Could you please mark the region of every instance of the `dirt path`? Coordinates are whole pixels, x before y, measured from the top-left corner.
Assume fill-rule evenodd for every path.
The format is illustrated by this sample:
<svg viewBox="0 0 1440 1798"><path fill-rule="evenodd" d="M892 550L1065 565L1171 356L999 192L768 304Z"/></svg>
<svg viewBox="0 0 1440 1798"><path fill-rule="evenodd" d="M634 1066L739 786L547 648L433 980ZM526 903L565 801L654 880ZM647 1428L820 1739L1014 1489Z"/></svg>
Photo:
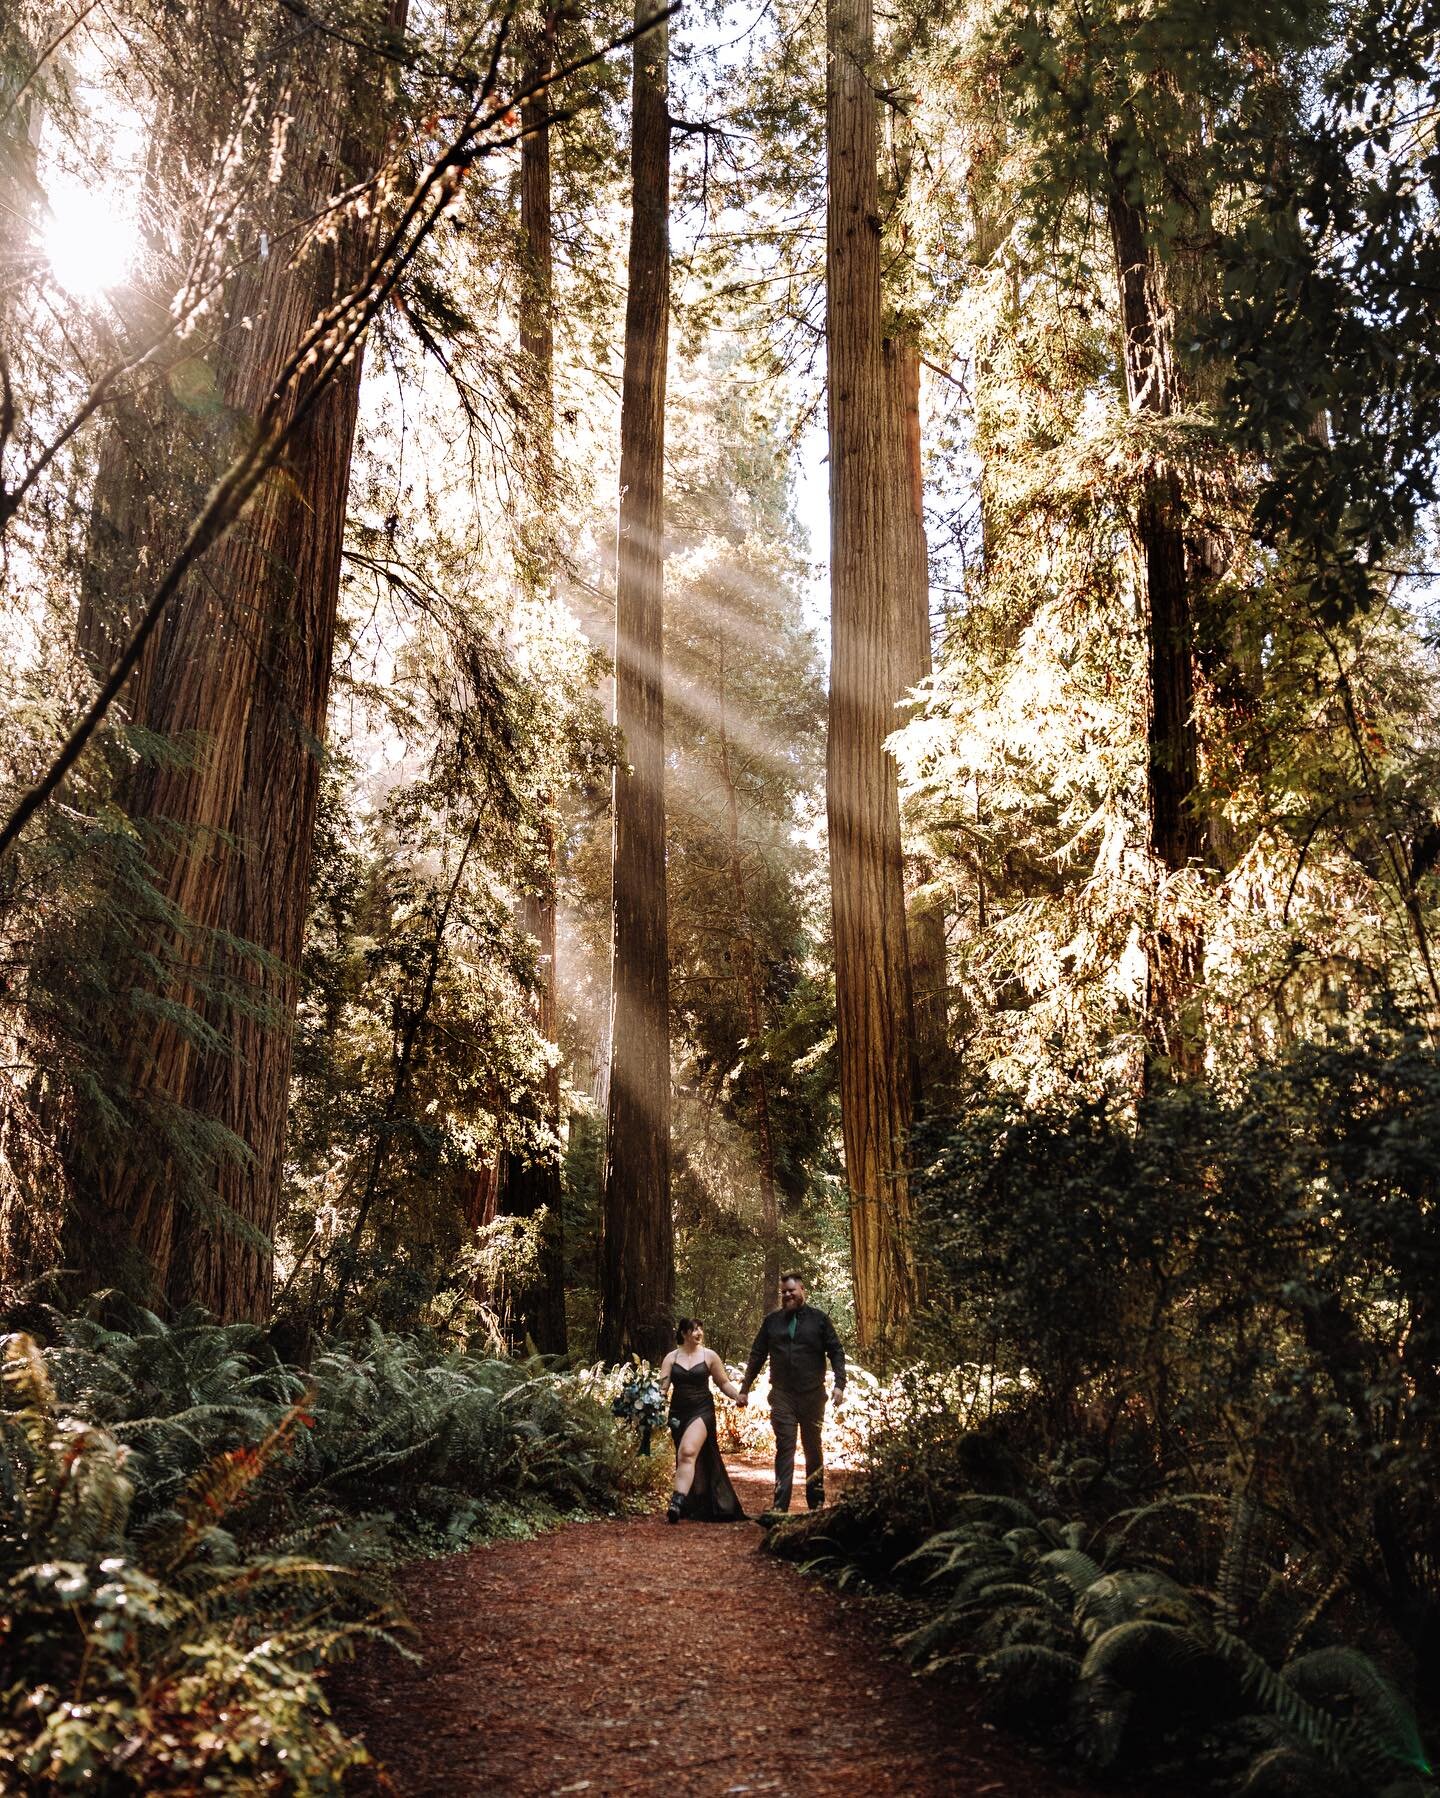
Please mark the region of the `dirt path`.
<svg viewBox="0 0 1440 1798"><path fill-rule="evenodd" d="M1061 1798L1073 1791L979 1722L963 1689L914 1679L880 1634L867 1608L756 1552L755 1526L668 1526L659 1518L575 1525L531 1542L493 1545L415 1568L404 1583L424 1666L372 1659L347 1672L337 1688L337 1708L347 1725L360 1730L401 1798L529 1798L541 1794L735 1795L777 1793L976 1798ZM748 1511L762 1510L768 1491L763 1470L741 1464L730 1467Z"/></svg>

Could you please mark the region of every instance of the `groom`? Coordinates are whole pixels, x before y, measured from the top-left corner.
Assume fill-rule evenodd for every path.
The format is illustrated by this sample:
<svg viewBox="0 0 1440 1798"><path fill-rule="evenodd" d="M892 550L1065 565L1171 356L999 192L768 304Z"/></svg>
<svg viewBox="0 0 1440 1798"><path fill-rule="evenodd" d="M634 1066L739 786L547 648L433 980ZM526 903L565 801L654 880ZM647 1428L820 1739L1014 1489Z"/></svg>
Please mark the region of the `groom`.
<svg viewBox="0 0 1440 1798"><path fill-rule="evenodd" d="M768 1359L770 1366L770 1408L776 1443L774 1510L784 1512L790 1507L798 1429L805 1451L807 1505L814 1510L825 1502L822 1429L826 1399L824 1376L827 1357L834 1373L834 1397L838 1407L847 1378L844 1352L828 1315L807 1305L803 1277L790 1272L781 1281L781 1309L766 1316L757 1335L740 1389L741 1403L748 1402L749 1389Z"/></svg>

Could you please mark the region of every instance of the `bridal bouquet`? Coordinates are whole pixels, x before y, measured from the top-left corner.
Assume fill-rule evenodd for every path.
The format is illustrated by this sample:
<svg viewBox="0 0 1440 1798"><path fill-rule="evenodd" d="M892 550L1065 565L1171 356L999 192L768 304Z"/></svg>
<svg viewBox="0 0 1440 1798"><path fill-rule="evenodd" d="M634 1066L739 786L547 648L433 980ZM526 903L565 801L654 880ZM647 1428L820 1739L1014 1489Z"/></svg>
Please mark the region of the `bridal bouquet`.
<svg viewBox="0 0 1440 1798"><path fill-rule="evenodd" d="M634 1421L640 1430L640 1454L649 1455L652 1430L665 1414L665 1401L659 1384L649 1369L637 1366L628 1373L619 1396L613 1401L612 1410L615 1417Z"/></svg>

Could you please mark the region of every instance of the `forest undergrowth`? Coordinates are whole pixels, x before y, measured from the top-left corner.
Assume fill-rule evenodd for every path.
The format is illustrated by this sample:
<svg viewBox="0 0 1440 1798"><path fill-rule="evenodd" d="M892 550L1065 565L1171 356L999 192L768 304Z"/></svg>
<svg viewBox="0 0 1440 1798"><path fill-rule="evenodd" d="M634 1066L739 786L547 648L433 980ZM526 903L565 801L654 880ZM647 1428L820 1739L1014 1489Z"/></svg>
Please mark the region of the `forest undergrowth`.
<svg viewBox="0 0 1440 1798"><path fill-rule="evenodd" d="M0 1415L0 1536L5 1622L0 1638L0 1791L277 1792L334 1790L366 1751L330 1717L322 1670L368 1640L412 1653L390 1574L402 1561L498 1536L526 1535L577 1515L612 1514L647 1505L660 1463L636 1458L593 1380L526 1362L483 1357L372 1329L360 1339L318 1341L304 1369L282 1361L259 1329L186 1317L172 1325L134 1307L105 1322L32 1308L29 1327L4 1338L4 1408Z"/></svg>
<svg viewBox="0 0 1440 1798"><path fill-rule="evenodd" d="M1440 1141L1440 1060L1414 1040L1375 1038L1356 1048L1311 1047L1219 1094L1197 1084L1150 1101L1135 1120L1098 1101L1077 1109L1028 1107L993 1096L933 1133L925 1191L936 1281L929 1322L939 1371L913 1370L871 1439L864 1469L830 1510L780 1522L766 1539L769 1550L837 1580L909 1593L919 1610L902 1642L919 1668L962 1667L982 1684L993 1717L1095 1775L1207 1780L1216 1792L1406 1798L1436 1789L1426 1747L1440 1722L1440 1598L1434 1494L1440 1417L1433 1295L1438 1254L1433 1181Z"/></svg>
<svg viewBox="0 0 1440 1798"><path fill-rule="evenodd" d="M1434 0L1056 2L727 0L712 7L401 0L21 0L0 8L0 1326L8 1335L0 1423L0 1779L34 1791L320 1791L364 1752L324 1710L321 1670L370 1637L408 1644L388 1573L401 1559L645 1502L666 1456L640 1457L609 1407L628 1365L659 1363L684 1313L733 1361L793 1268L862 1364L829 1440L863 1471L830 1513L774 1531L775 1551L916 1597L915 1662L961 1664L1003 1717L1101 1778L1208 1776L1219 1790L1401 1797L1427 1788L1440 1715L1440 710L1439 11ZM723 1422L727 1448L766 1445L760 1407Z"/></svg>

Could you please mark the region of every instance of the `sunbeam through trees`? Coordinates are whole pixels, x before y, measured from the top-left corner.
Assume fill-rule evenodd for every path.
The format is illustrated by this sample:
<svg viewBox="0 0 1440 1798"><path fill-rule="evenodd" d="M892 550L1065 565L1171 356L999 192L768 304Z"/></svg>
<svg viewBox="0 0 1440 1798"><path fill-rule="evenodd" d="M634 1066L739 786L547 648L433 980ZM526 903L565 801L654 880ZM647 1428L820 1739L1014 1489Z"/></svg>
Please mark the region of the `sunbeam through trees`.
<svg viewBox="0 0 1440 1798"><path fill-rule="evenodd" d="M1151 1791L1409 1798L1435 1789L1425 1745L1440 1727L1440 949L1440 612L1437 607L1440 15L1415 0L903 2L458 0L17 0L0 23L0 1573L0 1789L38 1792L779 1791L788 1775L839 1793ZM819 1671L748 1694L786 1613ZM883 1666L887 1630L932 1684L908 1699ZM857 1581L888 1601L831 1644Z"/></svg>

